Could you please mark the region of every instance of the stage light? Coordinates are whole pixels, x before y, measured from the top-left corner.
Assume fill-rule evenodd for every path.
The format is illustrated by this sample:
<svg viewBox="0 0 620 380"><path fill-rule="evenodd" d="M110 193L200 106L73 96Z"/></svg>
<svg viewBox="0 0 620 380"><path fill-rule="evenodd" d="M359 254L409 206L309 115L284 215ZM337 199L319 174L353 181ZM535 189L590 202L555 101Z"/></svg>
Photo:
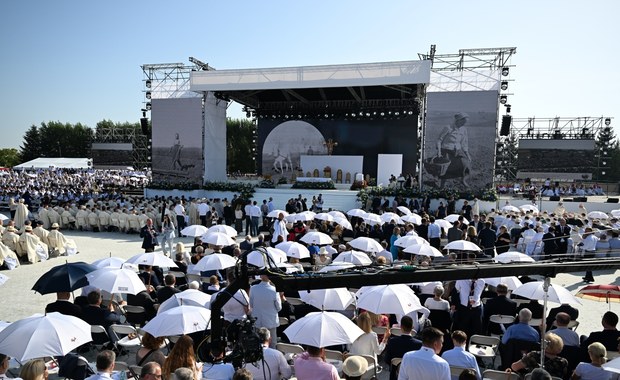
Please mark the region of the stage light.
<svg viewBox="0 0 620 380"><path fill-rule="evenodd" d="M607 164L606 161L603 161L602 164L604 166Z"/></svg>
<svg viewBox="0 0 620 380"><path fill-rule="evenodd" d="M381 111L380 116L385 116L385 114L386 113L382 112Z"/></svg>
<svg viewBox="0 0 620 380"><path fill-rule="evenodd" d="M501 90L507 90L508 88L508 81L502 81L500 86Z"/></svg>
<svg viewBox="0 0 620 380"><path fill-rule="evenodd" d="M413 114L413 111L409 110L411 111L408 111L408 114L411 115Z"/></svg>
<svg viewBox="0 0 620 380"><path fill-rule="evenodd" d="M147 102L145 107L147 110L151 110L152 108L152 106L150 102Z"/></svg>
<svg viewBox="0 0 620 380"><path fill-rule="evenodd" d="M501 95L499 100L501 104L506 104L507 102L507 96L505 95Z"/></svg>
<svg viewBox="0 0 620 380"><path fill-rule="evenodd" d="M395 116L399 116L400 114L400 112L396 111L395 114Z"/></svg>
<svg viewBox="0 0 620 380"><path fill-rule="evenodd" d="M353 117L356 117L356 113L351 113L352 118Z"/></svg>
<svg viewBox="0 0 620 380"><path fill-rule="evenodd" d="M509 69L508 67L504 67L503 69L502 67L501 74L503 76L508 76L509 74Z"/></svg>
<svg viewBox="0 0 620 380"><path fill-rule="evenodd" d="M248 110L246 113L246 118L250 118L251 116L251 114Z"/></svg>
<svg viewBox="0 0 620 380"><path fill-rule="evenodd" d="M151 99L152 95L153 94L149 91L147 91L145 95L146 97L146 99Z"/></svg>
<svg viewBox="0 0 620 380"><path fill-rule="evenodd" d="M367 117L370 117L371 114L368 112L366 114Z"/></svg>
<svg viewBox="0 0 620 380"><path fill-rule="evenodd" d="M604 175L607 173L604 171L602 171L601 174Z"/></svg>
<svg viewBox="0 0 620 380"><path fill-rule="evenodd" d="M145 85L147 88L151 88L152 84L151 80L150 79L145 81Z"/></svg>
<svg viewBox="0 0 620 380"><path fill-rule="evenodd" d="M611 123L611 119L609 118L605 118L604 122L606 126L609 126Z"/></svg>

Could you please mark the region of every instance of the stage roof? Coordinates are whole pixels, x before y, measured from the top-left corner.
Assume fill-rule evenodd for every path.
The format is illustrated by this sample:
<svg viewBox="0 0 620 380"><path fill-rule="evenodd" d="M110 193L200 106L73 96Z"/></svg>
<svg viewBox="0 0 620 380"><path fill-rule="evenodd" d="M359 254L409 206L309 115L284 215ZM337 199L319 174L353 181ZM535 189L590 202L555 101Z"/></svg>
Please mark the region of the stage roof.
<svg viewBox="0 0 620 380"><path fill-rule="evenodd" d="M221 98L234 100L251 108L259 109L274 103L285 102L307 104L338 101L363 102L378 100L405 100L418 98L421 86L430 82L431 60L413 61L295 67L227 70L195 71L191 73L190 84L191 91L211 91Z"/></svg>

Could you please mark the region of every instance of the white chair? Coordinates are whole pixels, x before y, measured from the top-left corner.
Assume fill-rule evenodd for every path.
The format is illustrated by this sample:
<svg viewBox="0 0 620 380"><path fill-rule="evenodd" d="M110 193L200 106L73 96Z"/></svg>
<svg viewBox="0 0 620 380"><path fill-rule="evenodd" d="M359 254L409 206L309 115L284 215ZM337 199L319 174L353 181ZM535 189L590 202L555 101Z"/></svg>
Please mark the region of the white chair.
<svg viewBox="0 0 620 380"><path fill-rule="evenodd" d="M509 372L494 370L485 370L482 375L484 380L520 380L521 378L519 374L513 372Z"/></svg>
<svg viewBox="0 0 620 380"><path fill-rule="evenodd" d="M325 349L325 358L328 360L336 361L340 361L340 362L344 361L344 357L342 352L334 350L331 350Z"/></svg>
<svg viewBox="0 0 620 380"><path fill-rule="evenodd" d="M378 364L374 356L368 355L359 355L362 357L366 359L368 363L368 368L365 374L361 377L365 380L370 379L375 379L377 378L377 374L381 372L382 371L382 367L378 365Z"/></svg>
<svg viewBox="0 0 620 380"><path fill-rule="evenodd" d="M141 345L141 338L137 331L135 327L128 325L123 325L115 324L110 327L112 337L115 341L115 345L127 349L138 349Z"/></svg>
<svg viewBox="0 0 620 380"><path fill-rule="evenodd" d="M373 326L372 329L372 331L376 333L378 335L383 335L386 333L387 327L383 326Z"/></svg>
<svg viewBox="0 0 620 380"><path fill-rule="evenodd" d="M303 353L305 351L303 347L301 345L286 343L277 343L276 345L276 349L281 352L285 354L291 354L295 355Z"/></svg>
<svg viewBox="0 0 620 380"><path fill-rule="evenodd" d="M390 372L394 371L396 372L395 374L396 378L398 377L400 368L400 365L402 361L402 358L393 358L391 361L391 365Z"/></svg>
<svg viewBox="0 0 620 380"><path fill-rule="evenodd" d="M390 330L391 335L396 336L401 336L402 334L402 329L399 327L392 327Z"/></svg>
<svg viewBox="0 0 620 380"><path fill-rule="evenodd" d="M471 369L475 371L475 369L474 368L470 368L457 366L450 366L450 370L452 379L458 379L460 375L464 370Z"/></svg>
<svg viewBox="0 0 620 380"><path fill-rule="evenodd" d="M477 357L482 359L487 358L492 360L494 367L495 360L500 342L500 338L496 337L481 335L473 335L470 339L468 350L469 352Z"/></svg>
<svg viewBox="0 0 620 380"><path fill-rule="evenodd" d="M505 325L513 324L515 320L515 316L496 314L498 315L493 315L489 317L489 321L496 324L500 325L502 332L506 332L506 328Z"/></svg>
<svg viewBox="0 0 620 380"><path fill-rule="evenodd" d="M130 373L135 380L140 380L142 369L142 367L137 365L130 365L129 368Z"/></svg>

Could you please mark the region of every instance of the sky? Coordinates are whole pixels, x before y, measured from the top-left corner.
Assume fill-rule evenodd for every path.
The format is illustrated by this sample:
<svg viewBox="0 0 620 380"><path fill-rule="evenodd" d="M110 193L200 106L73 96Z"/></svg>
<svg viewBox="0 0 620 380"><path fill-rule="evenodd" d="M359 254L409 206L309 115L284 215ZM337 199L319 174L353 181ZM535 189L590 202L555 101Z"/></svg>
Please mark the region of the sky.
<svg viewBox="0 0 620 380"><path fill-rule="evenodd" d="M218 69L277 67L414 60L434 43L438 54L457 53L459 49L476 48L517 47L517 54L512 57L510 96L513 117L618 117L620 78L619 22L620 1L524 0L516 2L481 1L347 0L245 0L208 1L204 0L114 0L102 1L64 0L6 0L0 2L0 137L0 148L20 148L25 130L43 122L81 123L93 128L102 120L138 122L144 102L142 64L182 62L189 65L188 57L193 56ZM232 109L228 116L243 117L239 109ZM618 135L620 119L611 121Z"/></svg>

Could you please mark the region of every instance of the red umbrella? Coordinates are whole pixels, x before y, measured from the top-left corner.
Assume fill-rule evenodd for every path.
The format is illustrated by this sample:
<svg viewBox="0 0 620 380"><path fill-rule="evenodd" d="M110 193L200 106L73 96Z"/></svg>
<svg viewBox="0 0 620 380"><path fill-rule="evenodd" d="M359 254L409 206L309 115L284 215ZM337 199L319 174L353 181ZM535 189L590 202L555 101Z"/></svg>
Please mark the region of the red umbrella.
<svg viewBox="0 0 620 380"><path fill-rule="evenodd" d="M616 285L588 285L581 289L576 295L578 297L595 301L608 303L611 309L611 302L620 303L620 286Z"/></svg>

